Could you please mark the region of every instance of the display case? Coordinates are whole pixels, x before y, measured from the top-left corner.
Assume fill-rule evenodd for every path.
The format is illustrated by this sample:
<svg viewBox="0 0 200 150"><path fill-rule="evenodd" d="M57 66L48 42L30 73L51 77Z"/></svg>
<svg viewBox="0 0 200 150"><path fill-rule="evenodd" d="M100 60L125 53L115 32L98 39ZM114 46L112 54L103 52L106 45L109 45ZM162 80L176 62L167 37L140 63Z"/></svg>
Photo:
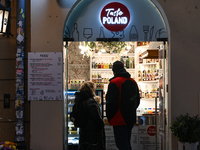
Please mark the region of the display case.
<svg viewBox="0 0 200 150"><path fill-rule="evenodd" d="M68 117L67 121L68 120L67 124L68 132L68 146L71 147L77 147L79 143L79 128L76 128L73 123L70 119L70 115L72 111L73 107L73 106L75 103L75 92L79 91L76 89L68 89L67 93L67 97L68 113ZM103 90L99 89L96 89L95 91L95 95L100 97L101 99L100 108L102 113L102 117L103 117L103 113L104 111L102 106L104 105L103 100Z"/></svg>

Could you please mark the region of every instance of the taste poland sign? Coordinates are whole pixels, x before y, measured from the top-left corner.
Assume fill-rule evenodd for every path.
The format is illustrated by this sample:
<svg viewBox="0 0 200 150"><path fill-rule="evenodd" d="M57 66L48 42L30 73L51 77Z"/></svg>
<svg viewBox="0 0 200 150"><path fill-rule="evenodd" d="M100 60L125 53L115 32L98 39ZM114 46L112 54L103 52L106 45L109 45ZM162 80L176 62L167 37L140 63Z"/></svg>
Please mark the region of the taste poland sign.
<svg viewBox="0 0 200 150"><path fill-rule="evenodd" d="M105 28L111 31L120 31L126 28L129 23L130 19L130 15L129 11L126 6L118 2L113 2L108 4L102 9L101 13L101 17L100 15L101 22Z"/></svg>

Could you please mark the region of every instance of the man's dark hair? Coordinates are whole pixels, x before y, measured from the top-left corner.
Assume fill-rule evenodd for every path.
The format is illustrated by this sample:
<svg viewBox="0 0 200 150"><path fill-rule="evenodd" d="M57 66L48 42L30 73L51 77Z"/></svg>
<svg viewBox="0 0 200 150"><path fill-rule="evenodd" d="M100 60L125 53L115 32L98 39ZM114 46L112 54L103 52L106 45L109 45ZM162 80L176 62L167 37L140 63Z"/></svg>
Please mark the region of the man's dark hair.
<svg viewBox="0 0 200 150"><path fill-rule="evenodd" d="M115 61L113 64L112 71L115 73L119 72L120 70L124 68L124 64L120 61Z"/></svg>

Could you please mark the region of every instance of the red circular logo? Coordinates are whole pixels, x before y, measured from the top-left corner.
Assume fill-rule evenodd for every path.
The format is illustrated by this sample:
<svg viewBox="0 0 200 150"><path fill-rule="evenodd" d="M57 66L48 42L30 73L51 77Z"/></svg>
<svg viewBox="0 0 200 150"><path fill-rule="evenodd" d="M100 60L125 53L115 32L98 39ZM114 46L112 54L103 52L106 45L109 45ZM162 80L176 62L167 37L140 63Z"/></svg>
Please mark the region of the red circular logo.
<svg viewBox="0 0 200 150"><path fill-rule="evenodd" d="M155 126L151 126L147 129L147 133L151 136L155 136Z"/></svg>
<svg viewBox="0 0 200 150"><path fill-rule="evenodd" d="M101 17L100 15L101 22L105 28L111 31L120 31L126 28L129 23L130 19L130 15L129 11L126 6L118 2L113 2L108 4L102 9L101 13Z"/></svg>

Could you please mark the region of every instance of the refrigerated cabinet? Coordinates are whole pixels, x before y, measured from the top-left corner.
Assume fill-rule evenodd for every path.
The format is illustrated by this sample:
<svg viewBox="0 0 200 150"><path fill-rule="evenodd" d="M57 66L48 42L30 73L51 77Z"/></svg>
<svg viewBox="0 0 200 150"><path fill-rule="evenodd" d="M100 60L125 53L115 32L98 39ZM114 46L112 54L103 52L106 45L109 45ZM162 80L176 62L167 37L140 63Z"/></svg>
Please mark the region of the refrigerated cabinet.
<svg viewBox="0 0 200 150"><path fill-rule="evenodd" d="M70 114L72 111L73 106L75 103L75 92L79 91L75 89L68 89L67 93L67 97L68 113L67 111L68 115L67 114L68 118L67 129L68 135L68 148L70 149L74 149L74 150L78 148L79 140L79 128L76 128L73 123L70 119ZM104 111L102 106L104 105L103 98L103 90L101 89L96 89L95 91L95 95L101 97L101 101L100 108L102 113L102 117L103 117L103 113Z"/></svg>

